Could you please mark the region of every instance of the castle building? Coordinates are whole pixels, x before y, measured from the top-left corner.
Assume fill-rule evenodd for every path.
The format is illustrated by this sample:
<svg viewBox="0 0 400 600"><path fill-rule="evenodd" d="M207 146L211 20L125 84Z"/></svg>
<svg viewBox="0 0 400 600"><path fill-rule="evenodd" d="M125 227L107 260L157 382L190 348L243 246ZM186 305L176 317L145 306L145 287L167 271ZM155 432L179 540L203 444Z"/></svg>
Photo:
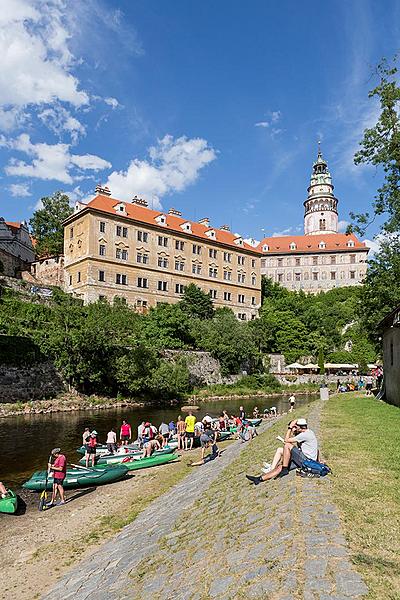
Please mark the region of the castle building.
<svg viewBox="0 0 400 600"><path fill-rule="evenodd" d="M98 186L96 190L97 194L88 204L77 203L73 214L64 223L65 290L87 303L104 299L112 303L116 298L121 298L140 312L144 312L159 303L174 303L180 300L186 286L192 282L211 296L215 307L230 307L240 320L250 320L257 316L261 297L260 251L247 244L240 236L232 233L226 225L215 229L206 218L196 222L186 220L178 210L170 209L168 213L149 209L146 201L136 197L129 203L112 198L109 189Z"/></svg>
<svg viewBox="0 0 400 600"><path fill-rule="evenodd" d="M366 276L368 247L353 234L338 233L338 201L333 192L334 188L331 175L319 147L317 159L314 163L307 198L304 203L304 235L294 236L267 237L260 242L258 249L262 254L261 263L261 273L290 290L303 290L310 293L316 293L338 287L360 285Z"/></svg>
<svg viewBox="0 0 400 600"><path fill-rule="evenodd" d="M6 222L4 218L0 216L0 274L8 275L12 277L19 276L22 271L28 269L31 262L35 260L35 252L32 240L30 236L28 228L25 222Z"/></svg>

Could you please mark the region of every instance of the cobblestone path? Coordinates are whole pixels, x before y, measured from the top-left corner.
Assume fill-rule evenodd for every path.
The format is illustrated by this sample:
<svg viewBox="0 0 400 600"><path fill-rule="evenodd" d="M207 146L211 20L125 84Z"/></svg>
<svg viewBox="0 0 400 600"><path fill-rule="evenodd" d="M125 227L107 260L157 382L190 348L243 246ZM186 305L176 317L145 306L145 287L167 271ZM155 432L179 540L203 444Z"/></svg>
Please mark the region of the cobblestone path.
<svg viewBox="0 0 400 600"><path fill-rule="evenodd" d="M257 472L265 459L266 445L271 447L271 435L266 431L273 423L262 424L264 434L249 444L234 443L214 462L199 468L142 512L134 522L63 578L47 595L47 599L137 600L155 597L159 600L188 600L260 598L275 600L347 600L360 598L369 592L351 563L336 508L331 502L329 478L319 480L298 478L293 471L289 476L257 486L250 485L244 477L245 472ZM318 434L321 402L313 404L309 417L310 426ZM285 429L286 421L279 428Z"/></svg>

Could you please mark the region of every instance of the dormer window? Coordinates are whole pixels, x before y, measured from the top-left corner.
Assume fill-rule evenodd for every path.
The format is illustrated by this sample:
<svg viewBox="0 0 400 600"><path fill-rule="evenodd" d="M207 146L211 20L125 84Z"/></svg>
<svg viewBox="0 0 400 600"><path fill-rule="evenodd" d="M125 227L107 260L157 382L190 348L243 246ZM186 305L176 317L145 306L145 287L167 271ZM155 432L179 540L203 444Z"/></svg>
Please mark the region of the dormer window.
<svg viewBox="0 0 400 600"><path fill-rule="evenodd" d="M269 251L269 246L266 244L264 244L262 248L263 252L265 252Z"/></svg>
<svg viewBox="0 0 400 600"><path fill-rule="evenodd" d="M243 246L243 238L239 237L234 240L234 243L239 246Z"/></svg>
<svg viewBox="0 0 400 600"><path fill-rule="evenodd" d="M160 225L166 226L165 225L167 224L166 217L166 216L162 214L155 217L156 222Z"/></svg>
<svg viewBox="0 0 400 600"><path fill-rule="evenodd" d="M354 247L355 245L355 244L353 240L349 240L347 243L347 247Z"/></svg>
<svg viewBox="0 0 400 600"><path fill-rule="evenodd" d="M122 203L122 202L114 206L114 210L119 214L127 215L126 214L126 208L125 203Z"/></svg>
<svg viewBox="0 0 400 600"><path fill-rule="evenodd" d="M321 249L325 249L326 247L326 243L324 241L320 241L319 246L317 246Z"/></svg>
<svg viewBox="0 0 400 600"><path fill-rule="evenodd" d="M180 225L180 226L183 230L191 233L192 231L191 227L191 223L189 222L187 222Z"/></svg>
<svg viewBox="0 0 400 600"><path fill-rule="evenodd" d="M212 239L216 239L216 234L215 230L210 230L205 232L208 237Z"/></svg>
<svg viewBox="0 0 400 600"><path fill-rule="evenodd" d="M292 242L291 242L289 246L290 250L296 250L297 248L297 247L296 243Z"/></svg>

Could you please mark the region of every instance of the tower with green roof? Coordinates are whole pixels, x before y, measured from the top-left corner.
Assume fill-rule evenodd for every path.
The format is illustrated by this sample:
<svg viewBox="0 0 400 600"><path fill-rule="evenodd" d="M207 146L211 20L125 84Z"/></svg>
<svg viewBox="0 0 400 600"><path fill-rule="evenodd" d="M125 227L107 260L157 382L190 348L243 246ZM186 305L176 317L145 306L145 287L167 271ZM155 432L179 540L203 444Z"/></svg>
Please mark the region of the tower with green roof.
<svg viewBox="0 0 400 600"><path fill-rule="evenodd" d="M308 196L304 203L305 210L304 217L304 231L305 235L319 235L323 233L331 234L338 233L338 201L333 192L334 188L331 175L329 171L327 163L321 154L320 143L318 143L318 153L317 160L313 163L313 167L310 182L308 189Z"/></svg>

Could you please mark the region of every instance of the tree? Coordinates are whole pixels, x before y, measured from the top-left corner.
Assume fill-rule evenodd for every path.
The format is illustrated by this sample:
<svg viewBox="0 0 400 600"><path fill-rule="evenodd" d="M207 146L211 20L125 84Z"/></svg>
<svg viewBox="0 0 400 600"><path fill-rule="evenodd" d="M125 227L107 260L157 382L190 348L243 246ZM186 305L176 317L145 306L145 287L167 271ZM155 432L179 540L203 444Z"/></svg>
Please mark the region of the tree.
<svg viewBox="0 0 400 600"><path fill-rule="evenodd" d="M37 255L41 256L48 255L58 255L63 253L63 245L64 235L63 222L72 214L73 210L70 205L69 197L60 191L57 191L50 196L41 198L42 208L35 211L30 221L31 232L33 237L37 242L35 247Z"/></svg>
<svg viewBox="0 0 400 600"><path fill-rule="evenodd" d="M192 317L203 319L211 319L214 314L214 310L212 301L209 295L201 290L199 287L192 283L185 288L182 300L178 303L183 312Z"/></svg>
<svg viewBox="0 0 400 600"><path fill-rule="evenodd" d="M149 314L143 319L142 326L143 327L142 334L145 343L149 344L153 347L160 349L180 349L190 347L193 342L190 332L190 319L188 314L181 309L180 304L169 304L163 303L150 310Z"/></svg>

